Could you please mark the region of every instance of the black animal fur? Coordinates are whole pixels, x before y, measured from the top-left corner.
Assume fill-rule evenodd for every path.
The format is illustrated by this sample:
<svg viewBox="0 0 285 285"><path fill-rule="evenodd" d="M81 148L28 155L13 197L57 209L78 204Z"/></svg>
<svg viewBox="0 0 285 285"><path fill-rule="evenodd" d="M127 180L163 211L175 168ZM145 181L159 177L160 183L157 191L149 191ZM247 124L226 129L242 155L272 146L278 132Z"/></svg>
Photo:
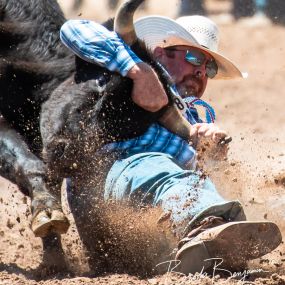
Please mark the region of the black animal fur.
<svg viewBox="0 0 285 285"><path fill-rule="evenodd" d="M60 190L58 182L64 177L68 176L80 179L83 184L88 180L86 165L93 161L94 154L103 144L114 141L127 139L142 134L152 122L156 121L164 110L153 113L144 110L133 103L130 96L133 84L131 80L93 64L87 63L76 57L67 50L59 40L59 30L65 19L61 10L55 0L0 0L0 115L0 175L17 184L23 192L32 198L36 192L52 192L58 195ZM133 46L134 51L144 60L152 65L158 73L172 104L171 93L169 88L170 80L159 65L152 61L148 52L140 42ZM50 181L46 167L42 160L41 153L43 146L46 162L51 171L53 182L48 190L47 181ZM105 25L110 27L111 22ZM91 175L93 170L91 166Z"/></svg>

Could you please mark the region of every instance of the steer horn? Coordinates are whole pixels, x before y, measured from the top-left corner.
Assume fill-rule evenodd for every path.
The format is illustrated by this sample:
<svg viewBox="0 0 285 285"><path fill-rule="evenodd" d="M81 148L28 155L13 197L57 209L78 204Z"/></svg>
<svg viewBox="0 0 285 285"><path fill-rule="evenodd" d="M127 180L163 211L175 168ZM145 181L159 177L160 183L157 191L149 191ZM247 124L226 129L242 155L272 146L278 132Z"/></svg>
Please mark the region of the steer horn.
<svg viewBox="0 0 285 285"><path fill-rule="evenodd" d="M137 39L133 23L133 19L134 13L140 4L144 2L144 0L128 0L121 4L116 14L114 22L114 31L118 33L123 40L129 45L133 44Z"/></svg>
<svg viewBox="0 0 285 285"><path fill-rule="evenodd" d="M178 109L175 105L170 105L172 106L165 107L167 108L165 112L163 114L158 120L159 123L164 127L173 133L174 133L179 136L188 141L193 145L195 146L197 142L195 138L192 134L191 128L192 128L191 124L186 120Z"/></svg>

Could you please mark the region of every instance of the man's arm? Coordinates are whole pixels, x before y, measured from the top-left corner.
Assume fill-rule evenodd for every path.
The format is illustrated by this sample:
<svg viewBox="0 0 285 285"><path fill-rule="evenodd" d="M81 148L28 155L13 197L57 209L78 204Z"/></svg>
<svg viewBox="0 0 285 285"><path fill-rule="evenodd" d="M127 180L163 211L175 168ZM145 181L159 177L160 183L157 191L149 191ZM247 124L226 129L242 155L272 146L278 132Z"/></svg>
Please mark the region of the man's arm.
<svg viewBox="0 0 285 285"><path fill-rule="evenodd" d="M153 69L147 64L141 61L131 49L123 41L115 32L111 32L101 25L89 20L68 20L62 27L60 31L60 37L63 43L77 55L84 60L104 67L111 71L119 72L122 76L126 76L134 81L134 86L132 92L132 99L136 104L145 109L152 112L157 111L168 103L168 99L162 85Z"/></svg>

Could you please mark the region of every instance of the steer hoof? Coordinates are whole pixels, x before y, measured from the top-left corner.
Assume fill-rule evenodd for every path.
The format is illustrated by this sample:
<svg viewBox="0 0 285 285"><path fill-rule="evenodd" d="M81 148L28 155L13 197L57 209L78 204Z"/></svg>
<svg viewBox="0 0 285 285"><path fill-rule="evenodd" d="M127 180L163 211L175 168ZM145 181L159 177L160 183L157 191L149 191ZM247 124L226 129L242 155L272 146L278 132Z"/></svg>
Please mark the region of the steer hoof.
<svg viewBox="0 0 285 285"><path fill-rule="evenodd" d="M45 237L49 235L51 233L62 234L66 233L69 227L69 222L61 210L54 210L50 213L51 212L47 210L43 210L39 212L33 217L31 224L31 228L34 233L36 237Z"/></svg>
<svg viewBox="0 0 285 285"><path fill-rule="evenodd" d="M52 233L61 234L66 233L70 225L68 220L62 211L61 207L59 205L56 201L54 197L50 196L42 196L33 200L32 205L32 209L33 215L31 223L31 228L34 233L36 237L45 237Z"/></svg>
<svg viewBox="0 0 285 285"><path fill-rule="evenodd" d="M34 233L36 237L44 237L48 235L51 231L52 224L48 214L45 210L44 210L40 212L39 211L37 215L33 216L31 223L31 228Z"/></svg>
<svg viewBox="0 0 285 285"><path fill-rule="evenodd" d="M52 210L51 221L53 232L54 232L58 234L65 234L67 231L70 225L68 220L65 216L61 210L54 210L53 212Z"/></svg>

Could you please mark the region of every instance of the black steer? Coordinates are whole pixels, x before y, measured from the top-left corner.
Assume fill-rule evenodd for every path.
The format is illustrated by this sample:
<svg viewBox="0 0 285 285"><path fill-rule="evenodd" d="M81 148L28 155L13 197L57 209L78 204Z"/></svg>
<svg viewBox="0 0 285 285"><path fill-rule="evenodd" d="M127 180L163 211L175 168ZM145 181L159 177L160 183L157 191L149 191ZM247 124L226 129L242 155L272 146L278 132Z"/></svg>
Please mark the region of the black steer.
<svg viewBox="0 0 285 285"><path fill-rule="evenodd" d="M133 27L133 13L144 0L128 0L119 10L116 16L114 29L129 43L138 56L153 67L165 89L169 99L169 104L160 111L152 113L141 108L132 101L131 94L133 83L130 79L109 71L97 65L86 62L76 56L76 69L74 74L57 88L43 105L41 113L41 131L44 157L52 177L71 177L73 192L70 206L81 238L90 255L90 263L96 271L108 268L109 260L104 257L108 249L102 245L106 239L112 238L105 225L104 218L104 203L102 203L102 187L106 171L110 166L116 154L102 154L101 148L108 143L125 140L142 135L153 122L158 121L167 128L188 139L190 132L190 125L182 116L173 102L178 100L170 87L172 83L167 73L161 65L155 62L143 42L137 40ZM128 272L138 272L129 263L123 262L121 266L128 264ZM112 20L104 24L109 29L113 29ZM107 262L103 265L98 266L98 260ZM144 268L145 272L149 272L150 268ZM123 32L127 30L127 35Z"/></svg>
<svg viewBox="0 0 285 285"><path fill-rule="evenodd" d="M17 184L22 192L31 197L33 217L31 226L36 236L44 236L53 231L60 233L66 232L69 223L61 211L61 207L54 195L50 195L50 189L55 195L59 192L57 183L53 182L48 186L48 179L45 166L41 159L42 142L41 141L39 121L41 105L47 99L54 89L74 71L74 57L62 44L59 38L59 30L65 19L60 8L55 0L0 0L0 112L1 116L0 125L0 175Z"/></svg>
<svg viewBox="0 0 285 285"><path fill-rule="evenodd" d="M151 113L144 110L133 103L131 99L132 81L110 72L98 66L87 63L69 53L61 43L59 37L59 30L65 19L55 0L0 0L0 112L2 116L0 120L0 175L17 184L23 193L31 197L33 214L32 227L36 235L53 239L51 232L58 234L65 232L69 225L61 211L61 207L57 200L60 196L60 185L63 177L73 177L83 188L95 173L94 156L102 145L109 142L127 139L142 134L152 122L158 120L171 130L189 139L189 125L182 117L173 104L173 95L169 87L170 81L163 69L152 60L143 44L138 42L132 46L142 59L151 64L157 72L169 98L169 105L159 112ZM130 0L119 12L118 19L125 19L125 15L131 15L130 21L135 10L143 0ZM51 175L49 175L41 153L43 145L46 161ZM86 167L88 162L93 162L94 168L90 167L89 176ZM120 30L120 20L115 23L115 28L124 37ZM61 239L55 239L58 246Z"/></svg>

